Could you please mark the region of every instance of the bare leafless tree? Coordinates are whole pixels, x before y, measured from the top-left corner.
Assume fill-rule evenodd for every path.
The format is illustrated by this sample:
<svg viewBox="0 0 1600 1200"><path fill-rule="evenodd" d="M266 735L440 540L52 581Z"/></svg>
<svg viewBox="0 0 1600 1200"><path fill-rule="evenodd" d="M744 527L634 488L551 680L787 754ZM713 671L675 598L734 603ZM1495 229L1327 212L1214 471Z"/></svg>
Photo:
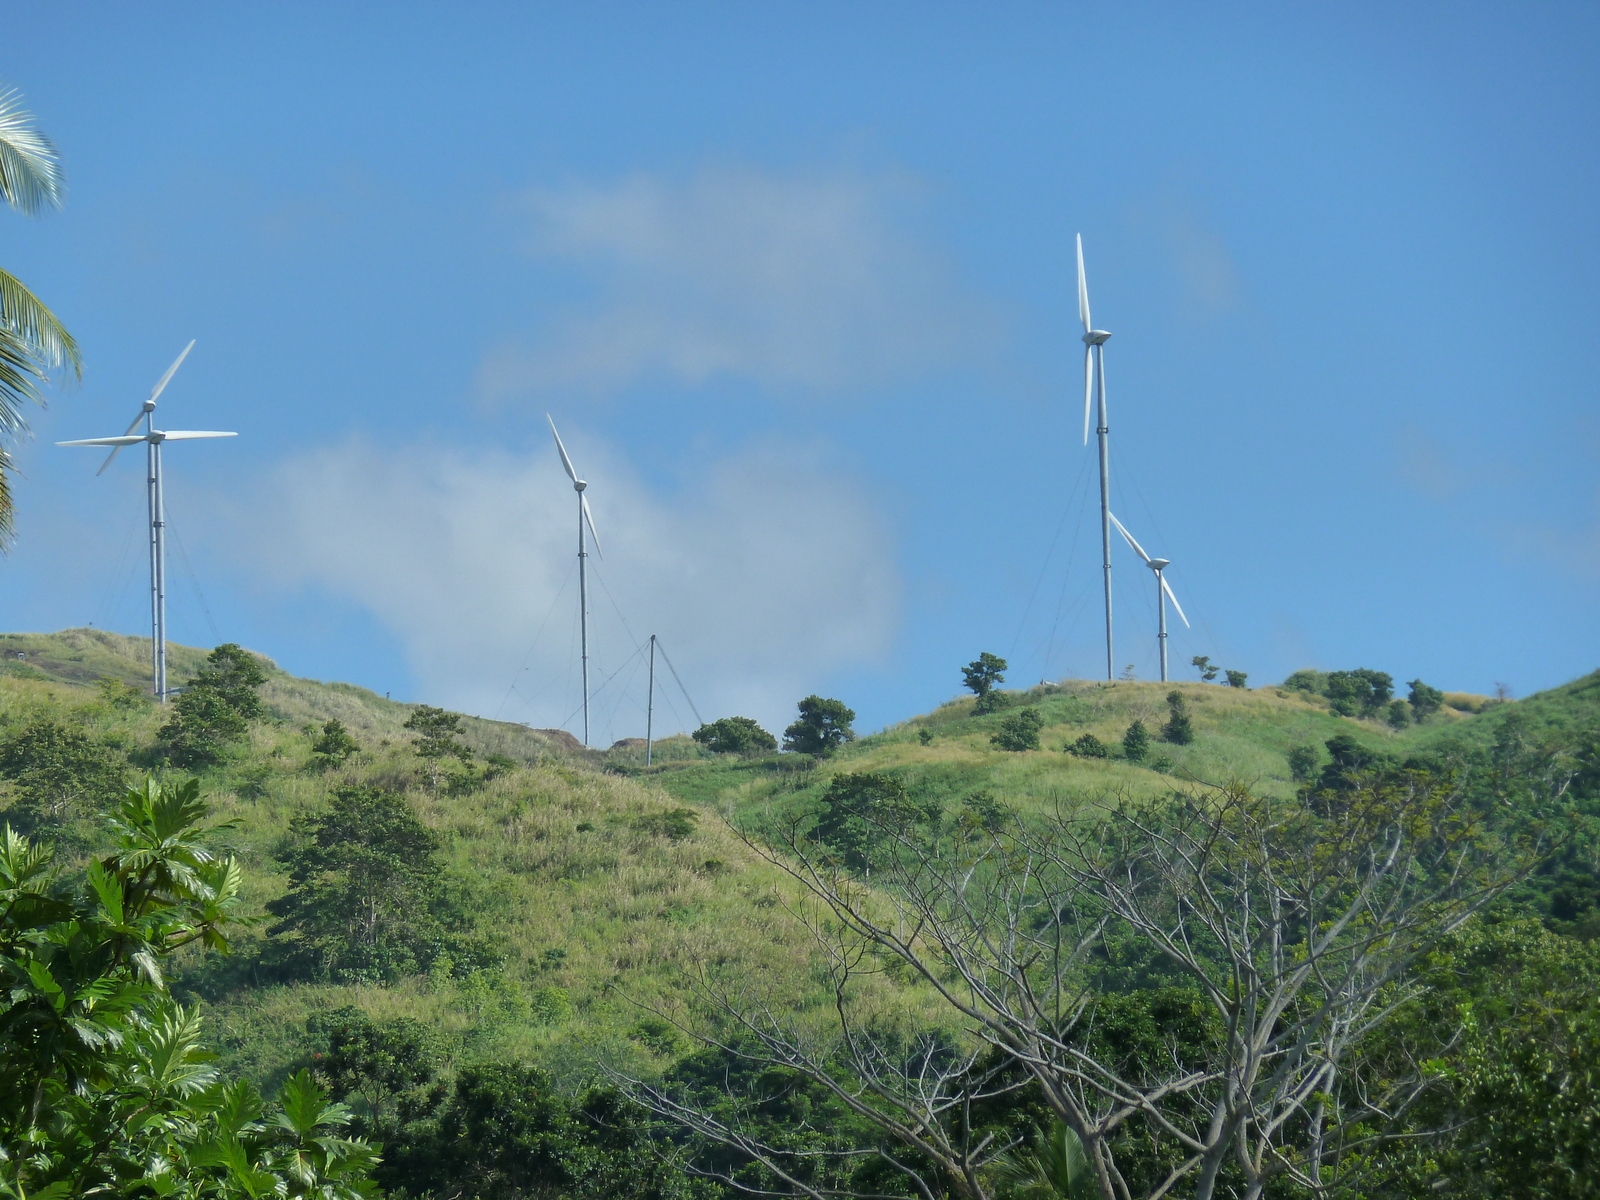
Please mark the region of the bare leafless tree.
<svg viewBox="0 0 1600 1200"><path fill-rule="evenodd" d="M942 1193L989 1200L994 1163L1014 1143L974 1115L1007 1092L1030 1087L1078 1137L1103 1200L1157 1200L1177 1188L1209 1200L1224 1177L1248 1200L1279 1178L1317 1197L1340 1192L1393 1129L1423 1083L1421 1072L1366 1071L1359 1052L1363 1040L1411 997L1407 973L1417 956L1456 929L1511 881L1516 869L1449 787L1419 774L1396 774L1322 797L1317 806L1263 799L1241 785L1201 789L1157 803L1065 803L1049 816L996 823L991 814L966 812L931 826L908 804L888 802L859 813L870 850L870 883L797 816L742 837L800 885L789 909L807 927L826 964L835 1000L824 1027L768 1003L752 981L698 973L699 1019L678 1018L704 1041L752 1064L778 1066L809 1080L882 1135L880 1147L812 1147L813 1157L873 1155L929 1200ZM1198 1042L1171 1035L1136 1062L1112 1050L1098 1028L1111 971L1132 952L1200 998L1210 1033ZM632 1093L660 1114L767 1167L780 1188L822 1200L845 1189L820 1183L815 1166L661 1087L630 1082ZM887 1034L881 1015L858 1002L863 977L891 969L912 975L935 994L960 1030L938 1045ZM1159 1171L1130 1177L1126 1149L1131 1134L1162 1148Z"/></svg>

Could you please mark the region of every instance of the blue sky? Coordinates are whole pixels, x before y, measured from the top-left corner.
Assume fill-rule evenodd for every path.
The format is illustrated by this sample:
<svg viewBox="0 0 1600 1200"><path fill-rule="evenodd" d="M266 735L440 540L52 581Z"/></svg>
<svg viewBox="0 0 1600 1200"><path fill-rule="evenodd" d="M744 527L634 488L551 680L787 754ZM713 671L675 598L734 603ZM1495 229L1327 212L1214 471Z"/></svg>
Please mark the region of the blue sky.
<svg viewBox="0 0 1600 1200"><path fill-rule="evenodd" d="M929 708L959 689L959 666L985 649L1010 658L1012 683L1099 673L1103 659L1091 451L1083 449L1072 239L1084 234L1095 322L1115 334L1107 350L1114 508L1169 572L1195 628L1174 628L1173 661L1204 653L1264 684L1300 667L1373 667L1454 690L1531 692L1594 669L1600 552L1600 288L1600 12L1591 5L881 5L57 5L11 13L0 78L21 90L64 156L69 205L42 220L3 217L4 263L52 305L84 345L85 379L39 416L21 454L19 545L1 566L0 625L146 630L138 462L94 478L96 459L52 442L121 431L156 378L190 337L198 345L161 402L166 427L238 429L240 438L169 451L173 637L194 644L240 640L297 672L538 725L575 724L573 504L543 421L552 412L586 476L604 551L595 598L596 742L642 732L638 643L658 632L703 716L742 712L781 726L803 693L840 695L871 729ZM1154 596L1147 572L1117 547L1117 661L1155 675ZM694 720L677 695L666 727Z"/></svg>

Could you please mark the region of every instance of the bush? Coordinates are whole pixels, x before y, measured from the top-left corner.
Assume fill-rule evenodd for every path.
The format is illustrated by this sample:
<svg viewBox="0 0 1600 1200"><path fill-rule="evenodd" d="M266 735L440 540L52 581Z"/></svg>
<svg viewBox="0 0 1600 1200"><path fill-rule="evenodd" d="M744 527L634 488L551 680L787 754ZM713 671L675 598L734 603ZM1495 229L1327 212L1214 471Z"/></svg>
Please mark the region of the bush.
<svg viewBox="0 0 1600 1200"><path fill-rule="evenodd" d="M698 813L691 809L683 807L677 807L667 811L647 814L635 818L634 825L639 830L674 841L684 840L695 832Z"/></svg>
<svg viewBox="0 0 1600 1200"><path fill-rule="evenodd" d="M752 718L736 716L719 719L711 723L703 724L691 734L692 739L714 753L749 755L777 750L778 741Z"/></svg>
<svg viewBox="0 0 1600 1200"><path fill-rule="evenodd" d="M290 890L264 907L279 921L269 929L269 958L291 976L353 982L379 982L427 971L437 957L449 950L461 972L488 956L483 948L470 945L470 923L448 896L437 840L400 795L372 787L341 787L325 810L297 817L291 824L291 845L277 856L290 872Z"/></svg>
<svg viewBox="0 0 1600 1200"><path fill-rule="evenodd" d="M1409 704L1404 700L1394 699L1387 708L1386 719L1389 725L1397 730L1405 728L1412 723L1412 710Z"/></svg>
<svg viewBox="0 0 1600 1200"><path fill-rule="evenodd" d="M1108 747L1091 733L1085 733L1067 747L1067 752L1079 757L1092 758L1108 758Z"/></svg>
<svg viewBox="0 0 1600 1200"><path fill-rule="evenodd" d="M91 833L74 827L109 808L125 792L127 764L121 753L80 731L46 718L37 718L0 744L0 777L12 782L14 800L4 816L14 829L30 836L45 830L54 838L86 845Z"/></svg>
<svg viewBox="0 0 1600 1200"><path fill-rule="evenodd" d="M1248 677L1247 672L1229 669L1225 671L1226 682L1228 687L1242 689L1246 687Z"/></svg>
<svg viewBox="0 0 1600 1200"><path fill-rule="evenodd" d="M787 751L824 756L829 755L844 743L855 739L852 724L857 714L839 700L810 695L798 703L798 719L785 730L783 749Z"/></svg>
<svg viewBox="0 0 1600 1200"><path fill-rule="evenodd" d="M875 851L885 839L910 830L917 825L934 822L940 813L937 804L917 802L898 779L878 772L855 772L835 776L821 799L821 808L809 836L842 858L847 865L856 870L867 868Z"/></svg>
<svg viewBox="0 0 1600 1200"><path fill-rule="evenodd" d="M1169 719L1162 728L1162 740L1175 745L1188 745L1194 740L1192 721L1187 710L1186 700L1181 692L1174 690L1166 697L1169 708Z"/></svg>
<svg viewBox="0 0 1600 1200"><path fill-rule="evenodd" d="M1044 722L1039 710L1030 708L1022 710L1002 719L999 731L991 737L991 743L1002 750L1017 752L1040 749L1040 735Z"/></svg>
<svg viewBox="0 0 1600 1200"><path fill-rule="evenodd" d="M1386 673L1361 668L1356 670L1331 672L1326 678L1325 692L1335 713L1345 716L1374 716L1388 705L1393 695L1393 678Z"/></svg>
<svg viewBox="0 0 1600 1200"><path fill-rule="evenodd" d="M312 744L312 764L321 769L338 766L357 753L361 749L338 719L330 719L323 725L321 734Z"/></svg>
<svg viewBox="0 0 1600 1200"><path fill-rule="evenodd" d="M1307 745L1292 748L1288 753L1287 760L1292 780L1306 784L1316 777L1320 766L1321 756L1316 747Z"/></svg>
<svg viewBox="0 0 1600 1200"><path fill-rule="evenodd" d="M1136 719L1128 728L1122 740L1124 756L1128 761L1137 762L1143 761L1147 754L1151 740L1148 732L1142 721Z"/></svg>
<svg viewBox="0 0 1600 1200"><path fill-rule="evenodd" d="M246 735L250 721L260 718L263 711L257 691L267 674L256 657L230 642L215 648L172 704L173 713L157 733L169 760L176 766L207 766L220 762L229 746Z"/></svg>
<svg viewBox="0 0 1600 1200"><path fill-rule="evenodd" d="M1440 710L1444 701L1444 694L1439 690L1428 685L1417 679L1409 682L1409 703L1415 721L1419 723Z"/></svg>

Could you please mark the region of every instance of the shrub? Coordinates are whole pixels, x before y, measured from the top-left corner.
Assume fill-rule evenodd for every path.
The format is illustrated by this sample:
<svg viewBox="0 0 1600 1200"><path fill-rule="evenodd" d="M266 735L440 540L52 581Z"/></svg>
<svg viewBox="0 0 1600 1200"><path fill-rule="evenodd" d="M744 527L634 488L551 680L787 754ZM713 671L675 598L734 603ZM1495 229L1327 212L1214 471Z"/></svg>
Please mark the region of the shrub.
<svg viewBox="0 0 1600 1200"><path fill-rule="evenodd" d="M962 669L964 686L973 692L980 700L992 690L995 685L1004 681L1004 672L1009 668L1006 660L987 652L982 652L978 658Z"/></svg>
<svg viewBox="0 0 1600 1200"><path fill-rule="evenodd" d="M1122 740L1124 756L1128 761L1139 762L1146 758L1151 740L1148 732L1142 721L1136 719L1127 729Z"/></svg>
<svg viewBox="0 0 1600 1200"><path fill-rule="evenodd" d="M1326 678L1325 693L1330 700L1334 712L1344 716L1374 716L1388 705L1393 695L1393 678L1386 673L1360 668L1355 670L1331 672Z"/></svg>
<svg viewBox="0 0 1600 1200"><path fill-rule="evenodd" d="M262 710L257 690L267 677L258 659L235 644L229 643L216 647L174 701L172 715L157 733L169 760L176 766L204 766L219 763L229 746L244 736L251 721L260 718Z"/></svg>
<svg viewBox="0 0 1600 1200"><path fill-rule="evenodd" d="M921 745L926 746L930 745L934 739L933 733L928 728L922 728L918 730L918 739Z"/></svg>
<svg viewBox="0 0 1600 1200"><path fill-rule="evenodd" d="M1086 733L1081 736L1067 748L1069 753L1079 757L1092 758L1108 758L1108 747L1091 733Z"/></svg>
<svg viewBox="0 0 1600 1200"><path fill-rule="evenodd" d="M1002 719L999 731L990 738L992 744L1003 750L1019 752L1040 749L1040 735L1044 722L1039 710L1030 708L1022 710Z"/></svg>
<svg viewBox="0 0 1600 1200"><path fill-rule="evenodd" d="M1162 737L1164 741L1176 745L1188 745L1194 740L1192 721L1188 713L1185 699L1181 692L1174 690L1169 693L1166 699L1169 707L1169 718L1162 728Z"/></svg>
<svg viewBox="0 0 1600 1200"><path fill-rule="evenodd" d="M312 744L312 764L321 769L339 766L361 749L338 719L330 719L323 725L321 734Z"/></svg>
<svg viewBox="0 0 1600 1200"><path fill-rule="evenodd" d="M127 764L121 753L79 730L46 718L37 718L0 744L0 777L12 782L14 799L4 818L20 833L31 835L43 829L59 841L64 833L73 845L87 840L88 832L75 830L73 825L109 808L125 791Z"/></svg>
<svg viewBox="0 0 1600 1200"><path fill-rule="evenodd" d="M798 719L785 730L783 749L787 751L824 756L830 754L845 742L855 740L852 724L857 714L839 700L810 695L798 703Z"/></svg>
<svg viewBox="0 0 1600 1200"><path fill-rule="evenodd" d="M811 838L841 857L849 867L859 870L869 867L872 854L885 839L936 819L940 813L937 804L918 802L898 779L878 772L856 772L836 775L821 799L821 808L810 834Z"/></svg>
<svg viewBox="0 0 1600 1200"><path fill-rule="evenodd" d="M1248 676L1246 672L1242 671L1229 669L1225 671L1226 682L1228 687L1242 689L1246 687Z"/></svg>
<svg viewBox="0 0 1600 1200"><path fill-rule="evenodd" d="M1315 778L1320 767L1321 755L1315 746L1304 745L1292 748L1288 753L1287 760L1291 778L1297 782L1306 783Z"/></svg>
<svg viewBox="0 0 1600 1200"><path fill-rule="evenodd" d="M1439 690L1424 683L1419 679L1409 681L1409 702L1415 722L1419 723L1440 710L1444 702L1444 694Z"/></svg>
<svg viewBox="0 0 1600 1200"><path fill-rule="evenodd" d="M1389 705L1386 714L1386 719L1389 725L1397 730L1405 728L1412 723L1412 710L1410 706L1405 700L1395 699Z"/></svg>
<svg viewBox="0 0 1600 1200"><path fill-rule="evenodd" d="M695 810L683 807L677 807L667 811L647 814L635 818L634 825L639 830L674 841L684 840L695 832L698 814Z"/></svg>
<svg viewBox="0 0 1600 1200"><path fill-rule="evenodd" d="M714 753L740 754L745 755L773 751L778 747L778 741L752 718L735 716L703 724L691 734L692 739Z"/></svg>

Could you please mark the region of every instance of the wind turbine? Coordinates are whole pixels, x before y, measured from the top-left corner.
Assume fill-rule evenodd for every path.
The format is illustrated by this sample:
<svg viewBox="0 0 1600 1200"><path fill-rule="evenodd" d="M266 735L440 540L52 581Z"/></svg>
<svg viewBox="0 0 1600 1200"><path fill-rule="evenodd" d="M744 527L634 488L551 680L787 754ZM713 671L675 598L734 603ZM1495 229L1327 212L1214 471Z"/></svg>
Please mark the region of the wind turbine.
<svg viewBox="0 0 1600 1200"><path fill-rule="evenodd" d="M588 484L578 476L561 440L551 417L546 414L564 468L570 479L579 501L578 522L578 559L580 590L580 622L584 733L583 742L586 749L590 741L589 686L587 644L587 607L585 523L594 542L596 553L603 557L598 538L584 492Z"/></svg>
<svg viewBox="0 0 1600 1200"><path fill-rule="evenodd" d="M1170 600L1186 627L1190 625L1175 595L1164 577L1164 569L1170 565L1170 560L1150 557L1116 517L1111 514L1110 519L1130 546L1154 572L1158 585L1158 639L1160 651L1161 682L1168 682L1167 630L1165 606L1166 600Z"/></svg>
<svg viewBox="0 0 1600 1200"><path fill-rule="evenodd" d="M1093 328L1090 315L1081 234L1077 238L1077 267L1079 314L1084 330L1082 338L1085 345L1084 375L1085 379L1084 443L1087 447L1092 401L1098 393L1098 421L1097 426L1102 535L1106 641L1107 680L1114 679L1112 604L1111 525L1109 503L1108 428L1104 376L1103 348L1111 333Z"/></svg>
<svg viewBox="0 0 1600 1200"><path fill-rule="evenodd" d="M166 676L166 646L164 505L160 449L165 441L238 436L233 432L209 431L163 431L155 429L152 419L157 400L196 343L192 339L157 383L123 436L57 442L61 446L94 446L111 447L111 452L96 474L103 474L123 448L142 442L147 445L147 499L150 533L153 692L159 703L165 704L168 692ZM145 432L133 433L142 420L145 424Z"/></svg>

